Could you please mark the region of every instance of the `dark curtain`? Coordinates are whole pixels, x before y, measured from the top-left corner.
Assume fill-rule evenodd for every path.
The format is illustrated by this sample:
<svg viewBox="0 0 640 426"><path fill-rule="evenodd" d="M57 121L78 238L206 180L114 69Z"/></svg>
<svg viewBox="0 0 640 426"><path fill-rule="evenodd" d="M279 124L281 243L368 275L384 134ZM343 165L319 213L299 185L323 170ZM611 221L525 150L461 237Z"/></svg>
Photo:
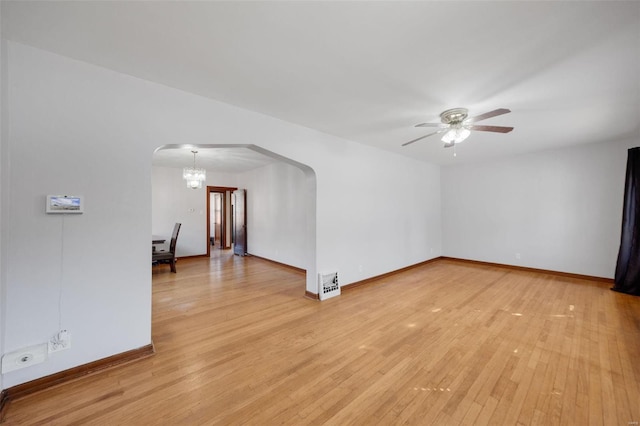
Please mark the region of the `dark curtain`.
<svg viewBox="0 0 640 426"><path fill-rule="evenodd" d="M615 283L612 290L634 295L640 295L640 147L628 149L628 156L625 187L621 240L615 275Z"/></svg>

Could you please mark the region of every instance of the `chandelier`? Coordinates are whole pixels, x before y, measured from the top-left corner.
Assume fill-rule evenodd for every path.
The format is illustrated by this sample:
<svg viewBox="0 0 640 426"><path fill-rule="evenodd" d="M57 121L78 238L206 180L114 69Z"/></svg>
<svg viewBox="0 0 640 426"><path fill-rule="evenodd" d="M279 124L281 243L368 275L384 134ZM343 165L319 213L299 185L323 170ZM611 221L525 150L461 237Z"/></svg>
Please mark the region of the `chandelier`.
<svg viewBox="0 0 640 426"><path fill-rule="evenodd" d="M192 151L194 158L193 163L193 167L185 167L183 170L183 179L185 179L187 183L187 187L193 189L198 189L202 188L203 183L206 178L206 170L201 168L196 168L196 155L199 151Z"/></svg>

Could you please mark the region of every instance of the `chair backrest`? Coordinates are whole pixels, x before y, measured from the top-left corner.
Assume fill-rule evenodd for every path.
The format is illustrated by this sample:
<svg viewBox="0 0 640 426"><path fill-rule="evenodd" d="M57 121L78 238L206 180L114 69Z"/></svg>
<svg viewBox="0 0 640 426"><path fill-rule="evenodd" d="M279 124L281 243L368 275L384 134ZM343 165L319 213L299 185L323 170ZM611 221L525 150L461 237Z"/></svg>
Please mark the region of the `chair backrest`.
<svg viewBox="0 0 640 426"><path fill-rule="evenodd" d="M175 253L178 235L181 227L181 223L175 223L173 233L171 239L169 248L169 252L174 253Z"/></svg>

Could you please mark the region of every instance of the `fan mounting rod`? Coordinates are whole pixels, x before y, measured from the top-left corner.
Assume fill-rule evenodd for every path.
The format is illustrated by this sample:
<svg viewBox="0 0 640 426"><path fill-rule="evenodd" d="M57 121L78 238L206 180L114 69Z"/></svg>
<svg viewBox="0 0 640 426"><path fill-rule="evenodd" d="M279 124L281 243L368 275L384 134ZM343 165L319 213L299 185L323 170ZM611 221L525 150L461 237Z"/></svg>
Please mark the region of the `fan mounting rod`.
<svg viewBox="0 0 640 426"><path fill-rule="evenodd" d="M440 114L441 119L442 123L447 124L457 124L463 122L467 118L468 114L468 110L465 108L454 108L445 111Z"/></svg>

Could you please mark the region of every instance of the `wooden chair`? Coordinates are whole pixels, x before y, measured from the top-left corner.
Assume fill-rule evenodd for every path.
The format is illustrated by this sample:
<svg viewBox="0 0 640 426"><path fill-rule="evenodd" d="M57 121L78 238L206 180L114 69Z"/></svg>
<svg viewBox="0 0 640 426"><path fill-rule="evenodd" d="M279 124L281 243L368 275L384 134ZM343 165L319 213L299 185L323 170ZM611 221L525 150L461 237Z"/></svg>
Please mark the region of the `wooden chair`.
<svg viewBox="0 0 640 426"><path fill-rule="evenodd" d="M176 273L176 255L175 257L177 240L181 225L181 223L177 223L175 224L168 251L162 250L153 252L152 257L152 261L154 264L161 263L170 263L171 272Z"/></svg>

